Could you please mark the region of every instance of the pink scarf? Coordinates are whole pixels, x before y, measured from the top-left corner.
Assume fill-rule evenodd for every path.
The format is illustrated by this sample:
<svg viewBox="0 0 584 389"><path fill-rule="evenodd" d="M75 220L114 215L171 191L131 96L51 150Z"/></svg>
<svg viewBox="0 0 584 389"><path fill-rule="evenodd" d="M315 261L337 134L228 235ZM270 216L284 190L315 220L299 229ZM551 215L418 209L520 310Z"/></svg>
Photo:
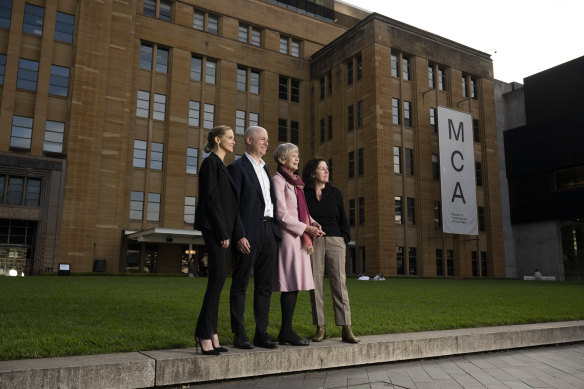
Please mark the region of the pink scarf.
<svg viewBox="0 0 584 389"><path fill-rule="evenodd" d="M298 210L298 220L309 226L311 225L309 212L303 191L304 184L300 177L289 172L282 166L278 166L277 170L285 179L288 183L294 186L296 190ZM313 240L305 231L301 237L302 247L306 250L308 254L312 254L313 250Z"/></svg>

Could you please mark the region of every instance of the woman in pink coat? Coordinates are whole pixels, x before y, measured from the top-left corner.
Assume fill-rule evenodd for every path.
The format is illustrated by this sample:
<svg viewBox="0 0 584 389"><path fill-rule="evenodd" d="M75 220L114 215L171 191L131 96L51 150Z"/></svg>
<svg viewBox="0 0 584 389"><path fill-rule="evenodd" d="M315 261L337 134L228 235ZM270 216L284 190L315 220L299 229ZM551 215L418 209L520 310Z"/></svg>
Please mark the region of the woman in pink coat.
<svg viewBox="0 0 584 389"><path fill-rule="evenodd" d="M278 249L278 260L273 282L273 291L281 291L281 299L282 321L278 338L280 344L289 343L296 346L305 346L309 344L308 340L300 337L292 328L292 319L299 290L313 290L314 286L311 263L309 255L313 250L312 240L324 235L320 225L310 218L303 191L304 185L300 177L294 174L298 167L299 159L298 147L290 143L278 145L275 151L274 158L278 165L277 173L272 179L272 185L274 189L276 199L275 216L281 231L282 237Z"/></svg>

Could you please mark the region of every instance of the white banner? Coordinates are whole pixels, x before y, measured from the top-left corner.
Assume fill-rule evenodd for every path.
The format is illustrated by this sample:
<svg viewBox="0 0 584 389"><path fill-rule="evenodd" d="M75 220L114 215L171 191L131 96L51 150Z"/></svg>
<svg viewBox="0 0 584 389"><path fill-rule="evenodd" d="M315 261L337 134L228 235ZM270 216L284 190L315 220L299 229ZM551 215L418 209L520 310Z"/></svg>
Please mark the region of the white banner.
<svg viewBox="0 0 584 389"><path fill-rule="evenodd" d="M437 109L439 137L441 184L443 231L447 233L470 235L478 235L475 170L472 124L472 118L471 114L439 106Z"/></svg>

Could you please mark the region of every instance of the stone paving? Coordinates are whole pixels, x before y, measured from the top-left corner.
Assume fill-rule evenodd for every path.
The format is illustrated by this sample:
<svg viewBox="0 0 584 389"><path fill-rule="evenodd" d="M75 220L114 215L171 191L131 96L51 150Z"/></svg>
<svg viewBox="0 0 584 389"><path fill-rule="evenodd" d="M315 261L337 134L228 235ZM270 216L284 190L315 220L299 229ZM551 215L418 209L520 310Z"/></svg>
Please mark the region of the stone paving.
<svg viewBox="0 0 584 389"><path fill-rule="evenodd" d="M171 388L210 389L315 389L319 388L334 389L338 388L365 389L458 389L462 388L475 389L483 388L492 389L520 389L539 388L584 389L584 343L576 343L556 346L546 346L506 351L454 356L441 358L355 367L313 372L298 373L202 384L178 386Z"/></svg>

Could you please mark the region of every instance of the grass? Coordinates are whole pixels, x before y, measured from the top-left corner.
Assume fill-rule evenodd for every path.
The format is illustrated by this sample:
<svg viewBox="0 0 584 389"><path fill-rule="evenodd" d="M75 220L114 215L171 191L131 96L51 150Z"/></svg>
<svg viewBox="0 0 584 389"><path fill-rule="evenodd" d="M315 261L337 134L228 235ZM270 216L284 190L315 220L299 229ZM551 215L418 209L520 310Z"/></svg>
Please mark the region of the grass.
<svg viewBox="0 0 584 389"><path fill-rule="evenodd" d="M206 278L167 277L0 277L0 293L3 303L0 309L0 360L93 354L190 347L194 347L193 333L206 285ZM474 280L393 278L382 282L347 279L351 303L354 332L358 335L407 332L584 319L584 282L529 282L513 280ZM301 336L310 337L314 331L308 292L300 292L294 319L295 328ZM229 321L229 292L230 282L228 278L221 297L218 332L222 343L229 344L233 341ZM329 286L325 281L325 301L327 312L327 335L340 338L340 327L335 327ZM277 336L280 319L279 292L272 296L269 333L273 338ZM254 329L252 302L253 283L249 285L246 315L247 334L252 336Z"/></svg>

